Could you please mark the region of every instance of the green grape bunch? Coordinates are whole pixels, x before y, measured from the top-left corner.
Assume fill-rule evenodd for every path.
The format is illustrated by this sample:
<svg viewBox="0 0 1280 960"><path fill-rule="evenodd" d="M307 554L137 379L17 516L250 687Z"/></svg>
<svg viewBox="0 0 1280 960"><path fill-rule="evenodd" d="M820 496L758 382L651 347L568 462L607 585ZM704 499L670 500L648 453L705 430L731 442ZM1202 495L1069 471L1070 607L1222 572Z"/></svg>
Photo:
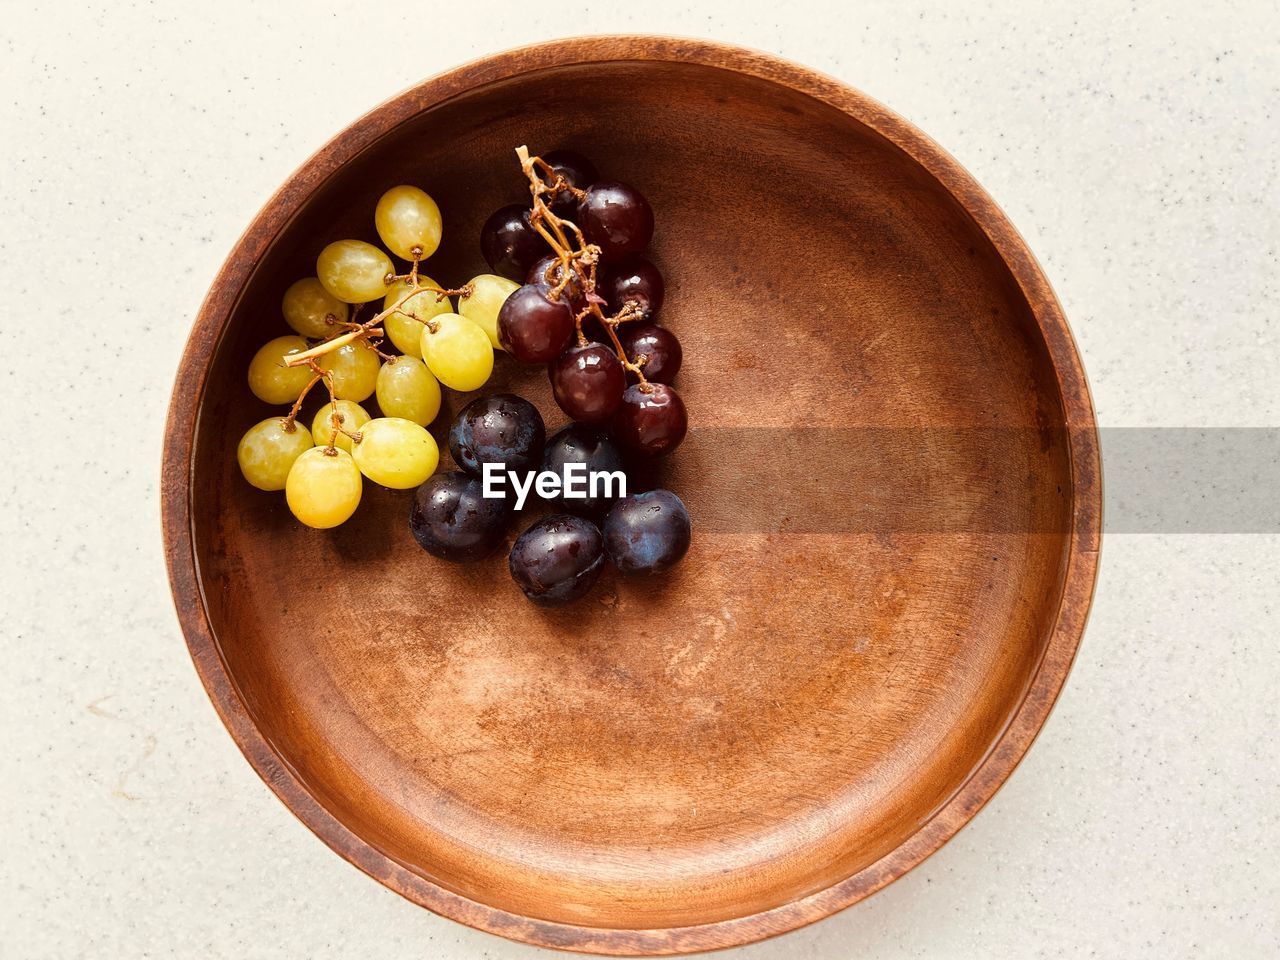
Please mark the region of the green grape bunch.
<svg viewBox="0 0 1280 960"><path fill-rule="evenodd" d="M348 238L326 244L317 257L315 275L295 280L282 295L282 318L292 333L271 338L255 353L248 367L248 384L253 395L265 403L290 409L252 425L239 442L236 459L247 482L264 491L284 491L289 509L306 526L325 530L346 522L358 508L365 479L393 489L417 488L435 472L441 454L427 427L440 414L443 387L467 393L486 384L492 372L498 343L498 313L517 285L504 277L482 273L455 290L443 287L420 271L420 265L438 250L443 236L442 216L436 201L418 186L398 185L386 191L376 203L373 222L382 246ZM322 383L328 396L307 427L299 420L306 398ZM369 320L360 320L361 311L371 302L380 308ZM374 399L380 416L373 416L363 405ZM397 272L392 257L410 264L405 272Z"/></svg>

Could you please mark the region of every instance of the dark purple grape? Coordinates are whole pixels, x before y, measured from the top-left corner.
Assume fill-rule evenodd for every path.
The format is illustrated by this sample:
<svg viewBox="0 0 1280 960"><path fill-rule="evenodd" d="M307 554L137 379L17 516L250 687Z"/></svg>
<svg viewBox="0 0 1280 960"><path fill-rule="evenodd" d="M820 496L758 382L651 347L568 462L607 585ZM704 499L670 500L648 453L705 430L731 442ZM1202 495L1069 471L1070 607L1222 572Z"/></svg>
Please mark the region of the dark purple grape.
<svg viewBox="0 0 1280 960"><path fill-rule="evenodd" d="M652 383L648 392L644 391L639 384L630 385L624 393L622 402L612 419L612 434L624 450L636 456L651 457L666 455L676 448L684 438L687 430L687 414L683 403L675 389L663 383Z"/></svg>
<svg viewBox="0 0 1280 960"><path fill-rule="evenodd" d="M636 255L616 264L604 264L598 269L597 292L606 300L610 314L617 314L627 302L633 302L641 309L646 317L651 318L659 311L664 301L665 287L662 275L652 263Z"/></svg>
<svg viewBox="0 0 1280 960"><path fill-rule="evenodd" d="M459 467L471 474L481 476L486 462L503 464L504 470L522 472L537 469L545 442L545 426L539 411L531 402L512 394L499 394L471 401L456 417L450 431L448 443L451 454Z"/></svg>
<svg viewBox="0 0 1280 960"><path fill-rule="evenodd" d="M552 167L556 174L564 179L570 186L583 191L597 180L598 174L596 169L589 159L573 151L567 150L555 150L542 157L545 162ZM553 212L562 217L572 219L576 211L577 199L572 193L566 191L558 193L551 204Z"/></svg>
<svg viewBox="0 0 1280 960"><path fill-rule="evenodd" d="M458 562L477 560L493 552L505 537L507 523L512 512L510 503L504 498L485 498L481 480L460 471L435 474L417 489L410 516L410 528L419 545L428 552L443 559Z"/></svg>
<svg viewBox="0 0 1280 960"><path fill-rule="evenodd" d="M542 469L563 477L568 464L583 464L588 478L587 496L583 498L567 497L561 492L546 501L560 509L597 515L614 500L618 486L616 482L611 487L598 486L596 496L591 494L590 478L592 474L626 474L621 451L607 433L599 428L581 424L571 424L555 434L547 443L542 462Z"/></svg>
<svg viewBox="0 0 1280 960"><path fill-rule="evenodd" d="M599 246L604 257L614 259L642 251L652 237L654 226L652 210L642 194L630 186L618 182L606 181L592 185L578 204L577 223L588 242Z"/></svg>
<svg viewBox="0 0 1280 960"><path fill-rule="evenodd" d="M628 324L620 325L619 336L628 357L633 363L640 363L640 357L646 358L642 366L644 375L650 382L671 384L680 368L682 360L682 348L679 341L673 333L667 329L651 323Z"/></svg>
<svg viewBox="0 0 1280 960"><path fill-rule="evenodd" d="M562 266L558 257L553 254L548 254L537 261L530 269L525 278L525 283L535 286L545 294L560 282ZM561 293L562 297L566 296L569 304L576 315L586 304L578 277L574 275Z"/></svg>
<svg viewBox="0 0 1280 960"><path fill-rule="evenodd" d="M558 514L546 518L533 525L516 539L509 556L509 567L512 578L531 602L546 606L560 605L578 599L588 592L600 575L604 562L603 538L598 527L590 520L567 514Z"/></svg>
<svg viewBox="0 0 1280 960"><path fill-rule="evenodd" d="M561 266L558 257L549 253L533 265L525 279L526 283L537 287L545 293L550 290L559 282ZM562 292L562 298L566 293L569 305L575 317L588 305L581 288L581 284L575 273ZM583 319L582 330L589 340L605 343L608 339L599 321L593 315L588 315Z"/></svg>
<svg viewBox="0 0 1280 960"><path fill-rule="evenodd" d="M526 284L513 292L506 300L500 309L497 323L500 343L515 359L528 363L547 363L556 358L564 348L575 328L573 313L566 301L551 302L537 286Z"/></svg>
<svg viewBox="0 0 1280 960"><path fill-rule="evenodd" d="M620 404L626 385L625 371L613 348L600 343L588 343L584 345L573 344L547 367L555 398L561 409L573 419L584 423L600 423L609 418Z"/></svg>
<svg viewBox="0 0 1280 960"><path fill-rule="evenodd" d="M529 268L546 250L545 241L539 236L530 223L530 208L519 204L513 204L501 208L492 214L482 227L480 242L483 256L493 271L509 279L518 281L522 280Z"/></svg>
<svg viewBox="0 0 1280 960"><path fill-rule="evenodd" d="M620 573L627 575L660 573L675 565L687 552L691 539L691 522L688 512L680 498L670 491L659 489L628 496L617 502L610 511L605 521L603 530L606 552Z"/></svg>

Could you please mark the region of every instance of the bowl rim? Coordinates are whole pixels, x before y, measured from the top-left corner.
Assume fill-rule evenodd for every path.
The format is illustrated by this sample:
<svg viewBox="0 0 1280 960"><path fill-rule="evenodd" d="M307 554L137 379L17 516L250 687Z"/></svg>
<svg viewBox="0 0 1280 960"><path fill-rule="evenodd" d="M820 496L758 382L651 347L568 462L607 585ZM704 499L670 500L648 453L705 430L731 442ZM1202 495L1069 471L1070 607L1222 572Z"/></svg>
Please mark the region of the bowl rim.
<svg viewBox="0 0 1280 960"><path fill-rule="evenodd" d="M195 668L221 720L253 768L292 813L339 855L402 896L440 915L484 931L538 946L610 955L670 955L739 946L790 931L840 911L888 885L934 853L974 817L1012 773L1043 726L1064 683L1080 644L1096 584L1101 536L1102 499L1100 450L1095 415L1085 373L1064 313L1040 267L1013 225L971 175L929 137L876 101L833 78L766 53L708 40L646 35L606 35L555 40L496 53L433 76L383 102L340 132L297 169L260 209L219 270L199 310L180 361L169 408L162 462L161 503L166 564L177 613ZM726 70L786 87L837 109L869 127L927 171L959 202L1006 263L1042 332L1062 400L1072 479L1072 518L1061 597L1047 645L1023 697L1002 734L962 786L898 847L854 874L818 892L762 912L703 924L669 928L627 929L582 926L517 915L462 896L407 868L361 838L323 807L255 725L222 656L205 607L194 548L191 493L194 449L209 367L226 324L257 263L290 219L329 177L373 142L426 109L482 86L549 68L620 61L681 62Z"/></svg>

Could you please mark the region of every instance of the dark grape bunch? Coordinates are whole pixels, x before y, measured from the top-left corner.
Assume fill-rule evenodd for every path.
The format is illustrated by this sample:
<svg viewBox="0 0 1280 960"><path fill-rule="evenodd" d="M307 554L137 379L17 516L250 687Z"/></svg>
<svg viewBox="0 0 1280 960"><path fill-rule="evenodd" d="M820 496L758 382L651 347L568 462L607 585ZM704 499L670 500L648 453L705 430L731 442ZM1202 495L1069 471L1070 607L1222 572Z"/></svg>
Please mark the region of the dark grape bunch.
<svg viewBox="0 0 1280 960"><path fill-rule="evenodd" d="M656 457L671 453L685 437L688 415L673 382L683 357L678 338L656 322L666 292L661 272L641 254L655 232L651 205L637 189L621 182L600 180L590 160L568 151L556 151L543 158L531 157L523 146L517 152L531 189L532 209L503 208L490 217L482 230L481 248L492 269L511 279L526 282L503 302L498 318L498 342L512 357L529 364L546 364L554 395L563 411L578 422L608 425L618 443L633 456Z"/></svg>
<svg viewBox="0 0 1280 960"><path fill-rule="evenodd" d="M446 561L469 562L491 555L504 541L515 510L511 497L484 497L484 464L496 464L529 480L537 468L563 475L566 464L582 464L590 472L625 471L626 461L618 445L600 427L579 423L569 424L544 443L545 427L537 407L516 395L502 394L474 400L458 414L449 433L449 448L460 470L435 474L418 488L410 514L410 529L422 549ZM510 574L531 602L547 606L563 604L584 596L599 578L607 558L625 575L657 574L668 570L686 554L691 542L691 519L682 501L671 491L658 489L619 497L606 495L585 498L543 497L554 513L534 523L516 539L509 556Z"/></svg>
<svg viewBox="0 0 1280 960"><path fill-rule="evenodd" d="M480 248L491 270L521 284L502 301L495 324L499 346L519 362L545 365L556 402L574 422L546 440L543 418L530 402L509 394L476 399L460 412L449 434L449 449L460 471L432 476L418 491L409 523L423 549L446 560L469 561L492 553L505 539L517 502L483 496L486 463L515 478L538 470L563 477L568 464L581 464L588 474L625 474L627 468L671 454L686 436L687 411L673 383L682 363L679 338L657 322L666 292L662 273L642 254L654 234L654 213L642 193L625 183L600 179L592 162L568 150L535 157L522 147L516 151L530 188L531 206L509 205L495 212L482 227ZM559 605L583 597L598 579L608 558L623 575L659 574L673 567L690 548L691 522L682 500L669 490L651 490L620 497L604 488L583 499L540 489L539 495L554 511L518 535L508 557L511 576L530 601L542 605Z"/></svg>

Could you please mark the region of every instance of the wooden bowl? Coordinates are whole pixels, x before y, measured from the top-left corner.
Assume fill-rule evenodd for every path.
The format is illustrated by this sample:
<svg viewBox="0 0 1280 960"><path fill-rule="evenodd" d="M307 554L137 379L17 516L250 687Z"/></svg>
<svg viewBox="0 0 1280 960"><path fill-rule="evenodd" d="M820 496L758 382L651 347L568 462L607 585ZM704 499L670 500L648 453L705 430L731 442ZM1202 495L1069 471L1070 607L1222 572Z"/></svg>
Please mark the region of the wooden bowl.
<svg viewBox="0 0 1280 960"><path fill-rule="evenodd" d="M163 466L164 527L173 593L192 656L216 708L249 761L289 808L340 855L414 902L469 925L528 943L608 954L666 954L732 946L790 930L850 905L902 875L950 838L991 796L1030 746L1062 685L1081 636L1096 574L1100 511L1099 447L1085 377L1063 315L1041 271L1005 217L957 163L910 125L855 91L800 67L744 50L688 40L618 37L568 40L498 55L424 82L356 121L290 178L236 244L199 313L176 381ZM553 612L528 605L508 578L505 556L457 567L424 555L407 532L408 494L372 487L352 522L324 533L294 523L281 495L254 491L239 477L234 449L244 428L271 413L246 390L245 367L256 346L284 331L279 298L331 238L371 238L374 200L390 184L419 183L441 202L446 241L425 272L450 285L483 271L477 233L489 211L525 196L512 148L525 142L536 152L571 146L648 194L659 222L652 250L670 285L663 320L682 337L686 360L679 382L695 428L664 474L693 512L696 542L684 563L662 581L628 582L607 573L588 600ZM543 373L501 361L488 390L517 389L559 424Z"/></svg>

